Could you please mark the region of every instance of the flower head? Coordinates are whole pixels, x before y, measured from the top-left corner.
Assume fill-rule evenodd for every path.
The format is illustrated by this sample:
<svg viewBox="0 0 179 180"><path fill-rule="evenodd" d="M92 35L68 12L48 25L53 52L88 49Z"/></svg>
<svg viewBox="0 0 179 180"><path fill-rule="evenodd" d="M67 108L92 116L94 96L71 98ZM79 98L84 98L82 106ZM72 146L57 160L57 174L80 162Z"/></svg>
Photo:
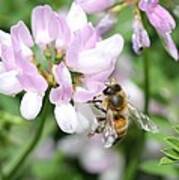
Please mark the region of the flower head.
<svg viewBox="0 0 179 180"><path fill-rule="evenodd" d="M43 104L43 100L47 89L50 89L50 100L55 106L54 112L58 124L63 131L70 133L81 132L92 124L89 120L78 107L78 103L84 103L90 100L104 89L104 84L108 79L114 69L116 61L123 48L123 38L118 34L112 36L105 40L102 40L91 23L88 23L86 15L81 7L74 2L66 17L61 16L52 10L50 6L46 5L42 6L37 6L32 13L32 35L25 24L21 21L11 27L10 35L0 31L0 56L2 59L0 66L0 77L1 83L0 88L0 92L10 95L24 91L25 93L22 99L20 109L22 116L26 119L35 119L39 113ZM11 85L5 83L11 80ZM74 105L71 104L72 100Z"/></svg>

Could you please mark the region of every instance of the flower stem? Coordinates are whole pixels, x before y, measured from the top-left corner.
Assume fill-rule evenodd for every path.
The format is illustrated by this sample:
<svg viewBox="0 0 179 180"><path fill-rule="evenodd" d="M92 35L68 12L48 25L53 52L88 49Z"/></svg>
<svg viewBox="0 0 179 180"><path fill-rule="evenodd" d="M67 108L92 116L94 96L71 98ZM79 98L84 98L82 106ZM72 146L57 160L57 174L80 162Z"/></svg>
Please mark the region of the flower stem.
<svg viewBox="0 0 179 180"><path fill-rule="evenodd" d="M140 160L142 154L145 141L145 133L144 131L140 131L140 132L136 139L136 143L135 148L132 149L132 151L130 151L130 156L131 158L127 166L124 178L124 180L132 180L136 179L138 168L139 168ZM144 51L143 59L143 63L144 81L144 113L148 115L149 115L149 111L150 95L150 89L149 72L149 62L147 50Z"/></svg>
<svg viewBox="0 0 179 180"><path fill-rule="evenodd" d="M144 104L145 102L144 107L144 113L147 115L149 115L149 111L150 95L150 86L149 71L149 63L148 54L147 50L145 50L144 57L144 62L143 60L144 66Z"/></svg>
<svg viewBox="0 0 179 180"><path fill-rule="evenodd" d="M6 167L3 172L4 178L2 179L6 180L13 179L14 176L21 167L26 159L27 159L30 154L38 143L41 137L45 123L46 118L48 111L48 99L46 96L44 105L43 110L41 113L41 114L37 120L39 119L39 125L33 138L22 151L12 162L11 161L7 168Z"/></svg>

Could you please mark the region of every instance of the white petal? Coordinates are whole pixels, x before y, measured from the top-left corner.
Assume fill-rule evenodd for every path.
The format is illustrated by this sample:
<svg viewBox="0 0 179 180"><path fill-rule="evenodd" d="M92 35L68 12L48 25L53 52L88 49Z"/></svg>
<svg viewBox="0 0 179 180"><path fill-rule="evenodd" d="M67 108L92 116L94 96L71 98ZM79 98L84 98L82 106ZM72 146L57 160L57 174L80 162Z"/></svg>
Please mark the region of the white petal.
<svg viewBox="0 0 179 180"><path fill-rule="evenodd" d="M67 16L67 21L70 27L73 32L82 28L86 25L87 25L87 17L85 13L81 7L75 3L73 3L70 10L68 15Z"/></svg>
<svg viewBox="0 0 179 180"><path fill-rule="evenodd" d="M67 104L61 104L55 107L55 117L59 126L61 129L63 131L67 133L74 133L76 130L78 123L76 113L74 107L69 103L65 103Z"/></svg>
<svg viewBox="0 0 179 180"><path fill-rule="evenodd" d="M84 133L86 134L94 130L97 126L97 122L96 118L89 105L84 103L77 103L79 104L75 104L76 109L77 113L78 121L78 125L76 131L76 133Z"/></svg>
<svg viewBox="0 0 179 180"><path fill-rule="evenodd" d="M1 73L5 72L5 68L3 62L0 61L0 73Z"/></svg>
<svg viewBox="0 0 179 180"><path fill-rule="evenodd" d="M41 95L37 93L33 92L26 92L21 102L20 110L22 115L25 119L30 120L35 119L39 113L41 109L44 95Z"/></svg>
<svg viewBox="0 0 179 180"><path fill-rule="evenodd" d="M17 76L17 71L16 71L12 70L14 71L5 72L0 74L0 93L7 95L14 95L20 92L21 90L22 92L22 88L16 76Z"/></svg>

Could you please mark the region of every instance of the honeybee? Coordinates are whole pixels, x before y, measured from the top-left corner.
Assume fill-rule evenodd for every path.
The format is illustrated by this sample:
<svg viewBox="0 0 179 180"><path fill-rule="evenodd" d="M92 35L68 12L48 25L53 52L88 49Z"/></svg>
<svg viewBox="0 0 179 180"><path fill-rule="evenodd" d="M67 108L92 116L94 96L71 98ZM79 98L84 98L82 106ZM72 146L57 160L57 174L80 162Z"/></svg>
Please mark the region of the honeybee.
<svg viewBox="0 0 179 180"><path fill-rule="evenodd" d="M99 111L103 112L103 116L97 117L98 123L98 125L96 129L90 134L101 133L103 134L104 142L104 146L107 148L111 147L114 143L123 138L127 133L128 127L129 127L129 123L132 121L136 122L143 130L154 132L152 133L158 132L158 128L149 118L149 117L140 112L133 106L129 103L128 98L126 94L120 85L116 83L112 83L107 85L107 86L103 91L102 95L103 99L102 100L95 97L91 102L95 105L96 109L101 110Z"/></svg>

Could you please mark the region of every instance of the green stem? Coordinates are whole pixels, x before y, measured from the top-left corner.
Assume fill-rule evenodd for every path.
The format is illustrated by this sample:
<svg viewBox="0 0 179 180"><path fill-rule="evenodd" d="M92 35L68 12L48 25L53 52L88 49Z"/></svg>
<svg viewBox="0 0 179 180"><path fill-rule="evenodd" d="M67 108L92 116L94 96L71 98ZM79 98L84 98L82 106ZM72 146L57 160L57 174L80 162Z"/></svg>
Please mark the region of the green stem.
<svg viewBox="0 0 179 180"><path fill-rule="evenodd" d="M140 163L140 159L142 154L145 141L145 132L143 131L141 131L137 137L136 140L135 148L132 149L132 151L130 151L130 157L129 155L130 160L127 166L126 172L125 173L124 180L132 180L136 179L138 168ZM144 52L143 65L145 66L143 67L144 77L144 113L148 115L149 115L149 111L150 93L150 89L149 72L149 61L147 51L146 49Z"/></svg>
<svg viewBox="0 0 179 180"><path fill-rule="evenodd" d="M45 102L42 113L41 114L38 119L40 120L39 125L33 138L30 142L24 149L17 157L17 158L12 161L9 165L3 172L4 176L4 180L8 180L13 179L14 176L21 167L26 159L27 159L30 154L38 143L41 137L45 123L46 118L48 111L48 99L46 96Z"/></svg>
<svg viewBox="0 0 179 180"><path fill-rule="evenodd" d="M143 61L144 65L144 104L145 102L144 107L144 113L148 115L149 115L149 111L150 95L150 86L149 71L149 62L147 49L144 54L144 63Z"/></svg>

